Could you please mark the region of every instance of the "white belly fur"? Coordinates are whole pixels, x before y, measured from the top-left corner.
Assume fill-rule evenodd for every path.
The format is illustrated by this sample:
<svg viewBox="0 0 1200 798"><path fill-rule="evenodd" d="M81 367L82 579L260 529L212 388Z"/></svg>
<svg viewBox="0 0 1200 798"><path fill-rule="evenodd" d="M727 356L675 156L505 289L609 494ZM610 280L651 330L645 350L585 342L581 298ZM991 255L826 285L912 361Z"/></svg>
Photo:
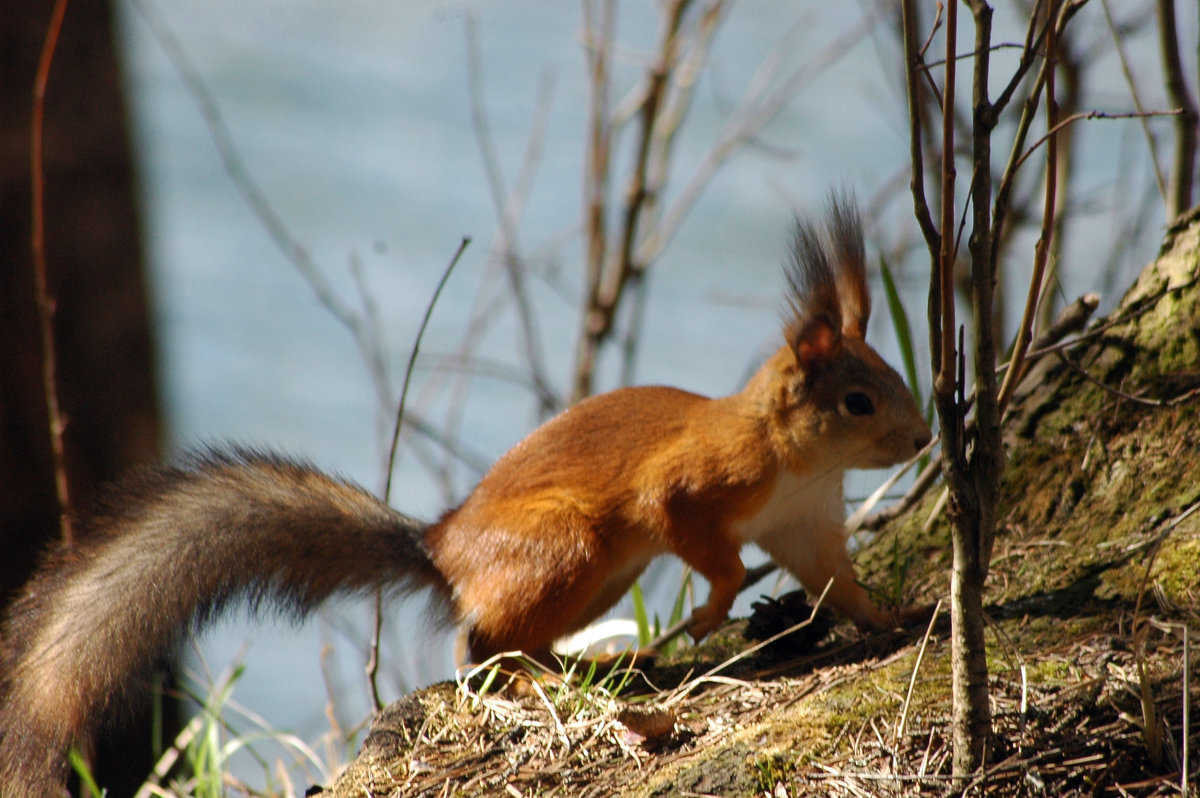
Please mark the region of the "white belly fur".
<svg viewBox="0 0 1200 798"><path fill-rule="evenodd" d="M831 523L842 524L844 517L842 493L843 472L839 470L816 474L809 472L799 474L784 470L778 477L774 490L766 503L757 514L734 525L734 531L745 543L757 543L766 538L774 538L780 535L804 535L806 531L827 528Z"/></svg>

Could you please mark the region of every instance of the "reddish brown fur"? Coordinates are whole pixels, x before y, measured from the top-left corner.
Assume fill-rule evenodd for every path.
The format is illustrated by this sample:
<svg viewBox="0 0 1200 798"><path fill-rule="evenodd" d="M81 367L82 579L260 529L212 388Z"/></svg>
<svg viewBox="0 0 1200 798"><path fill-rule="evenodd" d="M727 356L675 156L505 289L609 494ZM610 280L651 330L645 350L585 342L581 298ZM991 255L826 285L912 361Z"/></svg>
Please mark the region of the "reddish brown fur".
<svg viewBox="0 0 1200 798"><path fill-rule="evenodd" d="M742 571L737 555L741 543L728 528L764 502L776 459L760 446L762 421L738 409L738 399L712 400L668 387L628 388L586 400L538 429L494 466L464 504L433 527L427 537L437 565L455 587L454 598L460 614L472 624L472 654L480 658L514 648L543 653L558 638L589 623L624 593L628 580L605 601L595 601L610 574L621 574L659 554L674 553L724 591L741 583Z"/></svg>

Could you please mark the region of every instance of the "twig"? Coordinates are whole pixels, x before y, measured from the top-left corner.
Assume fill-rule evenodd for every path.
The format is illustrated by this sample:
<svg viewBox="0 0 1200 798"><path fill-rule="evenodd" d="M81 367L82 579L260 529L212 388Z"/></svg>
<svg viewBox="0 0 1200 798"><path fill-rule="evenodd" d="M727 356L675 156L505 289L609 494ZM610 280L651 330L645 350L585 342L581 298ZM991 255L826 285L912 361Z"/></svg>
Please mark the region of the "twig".
<svg viewBox="0 0 1200 798"><path fill-rule="evenodd" d="M242 159L216 100L196 66L190 60L182 44L153 3L148 0L132 0L134 6L166 54L203 118L223 169L237 191L274 243L312 291L320 305L349 332L367 368L381 413L387 415L393 401L383 345L370 319L370 307L362 314L340 297L304 245L292 232ZM434 434L430 436L452 454L456 452L451 442Z"/></svg>
<svg viewBox="0 0 1200 798"><path fill-rule="evenodd" d="M988 53L994 53L1005 50L1024 50L1026 45L1014 43L1000 43L989 46ZM935 59L935 60L922 63L922 70L927 73L931 73L934 68L944 66L945 62L944 59ZM957 53L956 57L959 62L973 60L979 53L976 49ZM930 33L931 40L936 30L936 29ZM938 11L939 15L941 11L939 7ZM929 42L928 40L925 45L928 46Z"/></svg>
<svg viewBox="0 0 1200 798"><path fill-rule="evenodd" d="M1189 684L1190 663L1189 630L1187 624L1182 624L1183 648L1182 703L1182 735L1181 794L1184 798L1188 798L1189 756L1190 691Z"/></svg>
<svg viewBox="0 0 1200 798"><path fill-rule="evenodd" d="M731 115L729 123L704 155L670 207L664 211L658 223L638 247L638 260L646 262L662 250L673 236L713 176L731 155L760 132L785 106L788 101L800 93L811 81L853 50L853 45L859 42L891 7L891 2L874 2L861 18L824 46L811 58L783 79L773 91L769 91L775 71L768 62L756 74Z"/></svg>
<svg viewBox="0 0 1200 798"><path fill-rule="evenodd" d="M1023 150L1030 128L1035 118L1042 91L1049 73L1054 67L1054 63L1048 58L1042 60L1041 67L1023 103L1021 112L1013 138L1008 161L998 183L993 204L994 231L990 259L994 267L998 260L998 245L1007 231L1006 222L1010 213L1011 194L1019 167L1028 153ZM1011 99L1012 94L1036 59L1037 49L1049 34L1050 26L1055 25L1060 33L1078 7L1076 3L1068 2L1061 4L1061 14L1046 13L1047 21L1038 34L1037 15L1031 17L1026 42L1026 50L1010 83L992 105L992 122Z"/></svg>
<svg viewBox="0 0 1200 798"><path fill-rule="evenodd" d="M607 239L607 196L610 174L612 131L611 121L607 113L610 84L609 58L612 51L615 20L615 0L603 0L603 19L598 29L590 0L584 0L581 5L584 16L584 36L583 49L588 70L587 149L584 177L584 218L586 285L588 293L598 293L603 271Z"/></svg>
<svg viewBox="0 0 1200 798"><path fill-rule="evenodd" d="M538 404L539 415L544 418L561 408L562 400L547 378L535 311L527 286L533 257L522 255L517 244L518 228L530 196L544 146L554 84L554 74L546 69L540 76L536 107L517 174L511 186L506 188L491 137L482 90L483 67L479 58L474 16L470 16L466 30L468 49L468 76L471 87L471 111L475 136L484 164L498 224L486 257L487 265L469 315L469 321L454 354L442 356L438 366L443 373L460 375L454 380L444 380L440 373L427 380L419 396L422 407L435 400L444 418L440 437L451 445L458 446L467 403L470 371L464 368L493 324L513 303L530 389ZM451 481L451 464L448 455L441 464L426 463L431 472L440 475L446 502L460 498ZM496 270L502 272L507 290L491 285ZM444 388L449 394L448 400L439 400Z"/></svg>
<svg viewBox="0 0 1200 798"><path fill-rule="evenodd" d="M992 109L997 115L1007 106L1019 85L1023 82L1029 70L1036 61L1041 44L1049 34L1050 26L1057 25L1062 29L1081 5L1076 2L1066 2L1061 5L1062 13L1057 17L1052 13L1045 13L1046 23L1039 29L1038 24L1039 14L1035 12L1044 0L1039 0L1030 16L1030 24L1027 30L1023 54L1008 83L992 103ZM1035 88L1031 96L1035 96L1039 88ZM1044 59L1042 70L1046 68L1047 63ZM1043 79L1044 75L1038 78L1038 85Z"/></svg>
<svg viewBox="0 0 1200 798"><path fill-rule="evenodd" d="M1064 119L1049 129L1045 135L1035 141L1014 163L1017 169L1043 144L1064 128L1077 122L1095 119L1108 120L1115 120L1137 118L1150 118L1166 116L1181 116L1184 112L1180 109L1170 109L1158 111L1109 112L1095 110L1075 113Z"/></svg>
<svg viewBox="0 0 1200 798"><path fill-rule="evenodd" d="M480 57L475 17L468 14L466 27L468 80L474 136L484 164L489 191L497 218L496 229L486 256L487 267L473 303L468 324L454 354L444 357L442 362L467 363L495 321L512 303L521 349L533 396L537 399L539 413L544 419L560 408L561 400L547 379L534 302L529 295L527 258L523 256L517 239L520 220L525 211L542 156L551 107L554 80L551 72L543 71L538 87L536 108L516 177L511 186L506 186L490 130L483 89L484 68ZM439 403L439 411L443 416L440 437L458 446L467 405L470 373L460 368L446 368L428 380L419 395L419 406L427 406L446 390L450 398ZM451 480L453 451L446 447L441 464L425 463L431 472L440 476L445 501L459 498ZM502 278L503 288L491 284L497 270ZM452 379L442 379L447 374L457 375Z"/></svg>
<svg viewBox="0 0 1200 798"><path fill-rule="evenodd" d="M940 311L941 346L936 358L935 391L944 393L955 381L953 338L955 326L954 275L956 246L948 232L953 228L956 171L955 164L955 136L954 113L956 92L957 2L950 2L947 8L945 40L946 46L942 111L942 154L940 180L941 203L939 225L942 232L937 262L939 275L931 280L930 306Z"/></svg>
<svg viewBox="0 0 1200 798"><path fill-rule="evenodd" d="M1174 0L1156 0L1160 50L1163 59L1167 101L1180 111L1175 126L1175 148L1166 203L1166 218L1170 220L1191 207L1197 146L1197 122L1200 117L1195 101L1189 92L1180 55Z"/></svg>
<svg viewBox="0 0 1200 798"><path fill-rule="evenodd" d="M893 747L897 747L903 734L909 708L914 690L917 677L929 639L936 624L943 601L939 599L935 607L918 651L900 716L898 720L894 737Z"/></svg>
<svg viewBox="0 0 1200 798"><path fill-rule="evenodd" d="M935 10L935 17L933 22L930 27L928 35L916 54L923 64L925 55L931 45L936 34L941 29L944 7L943 3L937 2ZM929 68L934 64L925 64L925 70L928 74Z"/></svg>
<svg viewBox="0 0 1200 798"><path fill-rule="evenodd" d="M1195 388L1175 397L1165 400L1150 399L1130 394L1107 384L1095 377L1072 361L1061 351L1055 350L1055 353L1063 364L1076 374L1105 391L1121 399L1147 406L1161 408L1172 407L1185 403L1200 394L1200 388Z"/></svg>
<svg viewBox="0 0 1200 798"><path fill-rule="evenodd" d="M443 289L465 250L471 242L471 237L464 237L444 270L427 305L416 335L407 365L398 404L393 431L389 447L388 474L384 491L384 501L390 500L393 470L400 434L404 419L407 395L421 342L434 308Z"/></svg>
<svg viewBox="0 0 1200 798"><path fill-rule="evenodd" d="M672 74L677 65L680 47L679 35L684 16L691 0L673 0L663 7L655 61L646 74L638 105L639 126L634 156L624 191L624 203L615 249L596 242L588 242L589 256L602 251L604 256L600 262L588 259L589 281L574 369L570 402L576 402L593 393L596 356L601 345L611 333L622 298L630 283L630 275L637 270L634 251L642 225L648 222L643 213L648 196L647 170L657 121ZM603 135L605 141L588 145L593 168L608 161L607 147L611 147L611 131L607 123L592 121L592 133ZM606 184L607 173L592 176L591 192ZM589 235L606 235L604 228L589 224L585 232ZM607 91L605 85L593 89L593 103ZM593 70L593 79L607 79L607 71ZM593 195L590 202L604 199ZM593 207L588 216L596 215Z"/></svg>
<svg viewBox="0 0 1200 798"><path fill-rule="evenodd" d="M56 494L58 503L61 541L68 546L75 542L70 515L71 505L63 439L66 421L59 404L57 374L57 354L55 345L53 320L56 304L48 286L45 245L44 156L43 152L45 95L52 63L67 6L67 0L56 0L39 60L33 88L33 103L30 129L31 141L31 156L32 227L31 242L38 318L41 340L43 392L47 410Z"/></svg>
<svg viewBox="0 0 1200 798"><path fill-rule="evenodd" d="M135 6L163 49L191 95L207 125L222 166L237 190L273 241L304 278L320 302L334 317L358 336L363 333L358 322L358 314L337 295L306 248L292 233L263 190L255 181L238 151L215 98L203 80L199 71L188 57L181 43L154 6L145 0L133 0Z"/></svg>
<svg viewBox="0 0 1200 798"><path fill-rule="evenodd" d="M1042 296L1048 257L1055 228L1054 216L1057 205L1058 155L1057 136L1058 108L1055 90L1055 61L1058 43L1058 28L1055 22L1052 5L1048 18L1046 44L1046 61L1049 66L1045 71L1046 115L1048 132L1044 138L1048 143L1045 170L1045 187L1041 235L1036 243L1033 271L1029 283L1026 301L1010 363L996 400L1002 414L1023 372L1023 364L1032 338L1039 300Z"/></svg>
<svg viewBox="0 0 1200 798"><path fill-rule="evenodd" d="M646 165L645 186L646 195L641 215L650 222L642 224L648 228L640 235L643 240L655 230L655 220L662 220L660 210L678 132L689 107L698 82L697 76L706 61L726 0L708 0L708 4L697 13L698 19L674 70L674 78L668 85L655 123ZM635 378L636 358L642 335L648 291L645 276L648 265L659 252L640 245L636 248L628 291L632 295L631 308L623 334L621 384L631 384Z"/></svg>
<svg viewBox="0 0 1200 798"><path fill-rule="evenodd" d="M417 332L406 368L390 443L383 499L386 504L390 499L394 465L404 418L406 402L416 359L419 352L420 344L437 301L452 272L472 239L464 237L444 270L427 306ZM379 648L382 626L382 601L383 591L380 587L376 592L374 625L369 657L365 669L371 689L373 708L378 713L382 708L378 687Z"/></svg>
<svg viewBox="0 0 1200 798"><path fill-rule="evenodd" d="M419 417L413 416L405 420L406 426L413 432L432 442L455 458L480 476L492 465L492 458L480 452L467 447L460 440L452 439L435 428L433 424Z"/></svg>
<svg viewBox="0 0 1200 798"><path fill-rule="evenodd" d="M887 479L878 486L867 499L863 501L853 514L845 521L845 531L847 535L852 535L862 528L870 512L908 471L913 466L929 455L940 439L935 437L923 448L919 452L904 463ZM925 475L924 471L918 476L918 480Z"/></svg>
<svg viewBox="0 0 1200 798"><path fill-rule="evenodd" d="M543 358L536 326L536 316L529 298L517 242L517 225L530 191L535 166L539 160L549 108L549 102L539 101L521 172L512 191L506 188L491 133L483 95L482 76L484 71L478 41L477 23L474 15L468 14L466 18L468 54L468 78L472 123L483 160L499 228L498 234L491 247L491 255L502 263L517 310L518 327L533 382L538 388L539 399L553 394L546 383ZM542 93L548 93L549 79L544 77Z"/></svg>
<svg viewBox="0 0 1200 798"><path fill-rule="evenodd" d="M941 475L942 458L940 451L920 473L903 497L882 510L866 517L859 523L858 528L872 530L878 529L887 523L903 514L919 501L936 482Z"/></svg>
<svg viewBox="0 0 1200 798"><path fill-rule="evenodd" d="M1082 329L1098 307L1100 299L1097 293L1088 293L1079 297L1070 305L1064 308L1055 319L1031 345L1027 359L1036 357L1046 353L1050 347L1059 345L1066 336Z"/></svg>
<svg viewBox="0 0 1200 798"><path fill-rule="evenodd" d="M911 168L910 187L913 199L914 214L931 254L934 258L940 247L941 234L933 221L925 189L925 168L922 142L924 138L923 105L921 98L921 85L918 74L925 47L918 50L917 39L917 15L915 0L905 0L902 4L902 34L904 42L905 69L908 98L909 137Z"/></svg>
<svg viewBox="0 0 1200 798"><path fill-rule="evenodd" d="M810 614L806 619L729 657L700 676L690 680L676 689L669 698L664 701L664 705L669 705L680 701L698 685L710 679L721 671L789 635L812 624L836 578L836 572L827 582L822 592L812 606Z"/></svg>
<svg viewBox="0 0 1200 798"><path fill-rule="evenodd" d="M1127 57L1125 53L1120 34L1112 15L1109 0L1100 0L1106 22L1112 38L1114 49L1117 55L1135 110L1140 114L1145 110ZM1159 159L1156 140L1145 117L1139 117L1142 129L1150 154L1151 167L1163 202L1167 202L1167 190Z"/></svg>
<svg viewBox="0 0 1200 798"><path fill-rule="evenodd" d="M1099 296L1090 293L1081 297L1061 311L1054 321L1032 344L1026 356L1026 371L1039 359L1065 345L1076 343L1080 338L1064 343L1063 339L1083 328L1098 306ZM863 519L857 528L864 529L877 529L914 506L936 482L941 473L942 458L939 452L917 477L913 484L901 499L884 509Z"/></svg>

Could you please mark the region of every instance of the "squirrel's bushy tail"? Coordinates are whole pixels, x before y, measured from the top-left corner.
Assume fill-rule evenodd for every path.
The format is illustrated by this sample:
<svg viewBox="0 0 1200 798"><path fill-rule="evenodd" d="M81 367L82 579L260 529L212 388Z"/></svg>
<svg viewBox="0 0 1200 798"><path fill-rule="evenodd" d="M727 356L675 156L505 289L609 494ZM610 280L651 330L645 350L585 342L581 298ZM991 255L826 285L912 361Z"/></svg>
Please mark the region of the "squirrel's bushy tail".
<svg viewBox="0 0 1200 798"><path fill-rule="evenodd" d="M198 627L236 599L247 598L253 608L268 603L300 617L331 595L383 587L403 591L430 585L445 589L445 582L431 562L423 543L424 525L397 512L357 486L331 478L299 462L246 450L229 453L205 452L142 473L116 486L85 525L77 545L53 551L4 618L0 643L0 798L39 798L60 793L65 775L65 749L85 736L147 684L149 672L187 630Z"/></svg>

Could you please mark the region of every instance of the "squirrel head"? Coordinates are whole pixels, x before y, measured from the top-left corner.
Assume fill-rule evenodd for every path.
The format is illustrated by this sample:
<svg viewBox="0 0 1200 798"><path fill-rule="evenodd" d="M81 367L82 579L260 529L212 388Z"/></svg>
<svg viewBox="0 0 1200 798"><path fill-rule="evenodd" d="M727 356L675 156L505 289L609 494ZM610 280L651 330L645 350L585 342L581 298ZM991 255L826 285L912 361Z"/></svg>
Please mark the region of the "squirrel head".
<svg viewBox="0 0 1200 798"><path fill-rule="evenodd" d="M788 307L783 330L785 343L767 363L769 414L773 438L784 462L797 466L813 463L814 457L842 468L875 468L889 466L912 457L930 441L931 433L902 378L864 341L871 308L866 276L865 255L860 216L851 197L833 194L823 226L801 218L796 219L790 256L785 271L788 288Z"/></svg>

